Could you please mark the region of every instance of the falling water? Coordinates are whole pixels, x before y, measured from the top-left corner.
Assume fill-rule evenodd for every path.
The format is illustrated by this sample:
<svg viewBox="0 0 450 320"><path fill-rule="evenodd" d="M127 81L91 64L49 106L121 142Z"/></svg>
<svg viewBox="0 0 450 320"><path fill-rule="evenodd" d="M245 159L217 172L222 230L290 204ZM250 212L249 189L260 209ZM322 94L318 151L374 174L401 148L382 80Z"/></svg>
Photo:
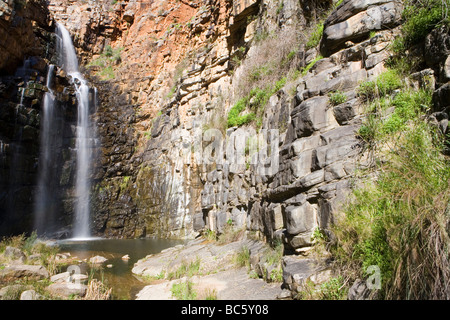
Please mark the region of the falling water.
<svg viewBox="0 0 450 320"><path fill-rule="evenodd" d="M79 71L77 56L71 38L70 34L64 26L57 24L58 45L57 49L61 58L60 62L62 67L72 79L72 82L75 86L78 105L77 132L76 142L77 156L76 181L75 188L76 197L75 208L75 222L73 232L74 238L86 238L90 237L89 222L90 211L89 198L90 183L89 178L91 158L91 150L88 142L92 139L90 132L89 109L89 88L87 82Z"/></svg>
<svg viewBox="0 0 450 320"><path fill-rule="evenodd" d="M37 194L35 201L34 224L34 229L40 234L48 231L50 227L49 218L53 218L51 183L52 165L54 161L52 131L55 125L55 98L54 93L51 87L53 79L54 69L54 65L50 65L47 76L46 85L48 89L44 96L43 105L43 114L41 120L41 130L40 139L41 151L39 161L39 170Z"/></svg>

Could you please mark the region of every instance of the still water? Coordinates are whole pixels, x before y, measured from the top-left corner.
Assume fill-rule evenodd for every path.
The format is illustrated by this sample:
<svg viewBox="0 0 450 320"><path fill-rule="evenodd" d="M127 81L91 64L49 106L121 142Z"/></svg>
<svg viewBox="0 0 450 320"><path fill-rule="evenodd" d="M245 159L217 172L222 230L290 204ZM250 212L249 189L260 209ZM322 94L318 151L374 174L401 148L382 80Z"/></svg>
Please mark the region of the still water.
<svg viewBox="0 0 450 320"><path fill-rule="evenodd" d="M69 252L71 256L75 256L81 260L87 259L88 262L91 257L98 255L105 257L107 261L103 263L101 268L90 269L86 263L82 268L82 273L88 274L104 282L108 287L112 287L112 299L119 299L134 300L135 296L146 284L141 281L134 276L131 271L134 265L134 263L148 255L157 253L167 248L184 243L180 240L156 239L152 238L146 239L108 239L94 238L87 240L67 240L59 241L60 253ZM129 255L130 260L122 260L123 255ZM107 267L107 265L112 265L112 267Z"/></svg>

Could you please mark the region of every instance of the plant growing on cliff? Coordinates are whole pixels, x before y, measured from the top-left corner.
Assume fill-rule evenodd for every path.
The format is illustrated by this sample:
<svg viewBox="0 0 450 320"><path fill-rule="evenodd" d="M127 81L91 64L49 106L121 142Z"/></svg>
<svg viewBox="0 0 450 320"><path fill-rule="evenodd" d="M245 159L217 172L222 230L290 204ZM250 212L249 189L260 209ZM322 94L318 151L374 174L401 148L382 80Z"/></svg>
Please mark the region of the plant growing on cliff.
<svg viewBox="0 0 450 320"><path fill-rule="evenodd" d="M99 76L103 80L111 80L115 78L115 74L114 71L113 66L118 64L121 60L121 53L124 48L120 47L114 49L108 44L104 49L102 53L98 57L87 64L85 68L95 68L94 74Z"/></svg>
<svg viewBox="0 0 450 320"><path fill-rule="evenodd" d="M337 218L333 230L337 240L332 252L344 276L349 279L364 278L368 268L375 265L381 270L381 288L378 297L388 299L449 299L448 284L450 280L450 249L448 203L450 203L450 162L442 153L444 136L424 121L431 104L431 91L424 89L414 90L403 85L398 72L390 70L387 74L381 76L374 81L361 87L367 99L367 118L360 130L360 134L370 143L377 158L382 158L383 162L377 161L376 180L370 179L364 180L360 187L354 190L343 210L345 214Z"/></svg>
<svg viewBox="0 0 450 320"><path fill-rule="evenodd" d="M239 126L249 123L257 119L257 127L259 128L262 124L262 118L265 106L270 97L283 87L287 80L285 77L276 82L274 86L268 86L264 89L256 88L251 91L247 96L240 99L238 101L230 110L228 114L228 118L227 123L228 127ZM250 112L246 114L240 114L248 108Z"/></svg>

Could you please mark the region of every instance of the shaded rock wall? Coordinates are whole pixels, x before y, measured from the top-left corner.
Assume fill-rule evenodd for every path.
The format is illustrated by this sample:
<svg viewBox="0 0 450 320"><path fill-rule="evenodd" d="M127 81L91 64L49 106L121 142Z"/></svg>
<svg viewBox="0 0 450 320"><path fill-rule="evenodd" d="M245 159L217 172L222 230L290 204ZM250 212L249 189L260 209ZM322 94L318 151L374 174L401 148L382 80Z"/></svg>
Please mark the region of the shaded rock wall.
<svg viewBox="0 0 450 320"><path fill-rule="evenodd" d="M31 0L22 2L8 1L0 2L1 63L0 90L0 234L5 235L30 232L35 228L33 216L38 177L40 148L40 135L43 98L48 89L46 85L49 64L56 64L54 25L45 1ZM69 85L69 81L58 67L56 73L51 87L56 95L56 114L57 123L53 124L55 143L50 153L57 157L50 170L52 175L47 178L52 198L51 207L46 208L48 221L44 224L57 230L72 223L69 215L60 214L64 212L64 200L70 193L74 164L64 167L64 158L72 158L71 153L74 146L76 115L76 102L73 90Z"/></svg>

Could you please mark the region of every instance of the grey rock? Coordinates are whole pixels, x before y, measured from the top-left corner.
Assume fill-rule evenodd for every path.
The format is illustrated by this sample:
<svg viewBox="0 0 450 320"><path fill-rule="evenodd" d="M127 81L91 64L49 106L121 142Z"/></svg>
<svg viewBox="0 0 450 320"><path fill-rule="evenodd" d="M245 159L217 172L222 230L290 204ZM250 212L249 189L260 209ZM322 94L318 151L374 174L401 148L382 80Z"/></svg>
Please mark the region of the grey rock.
<svg viewBox="0 0 450 320"><path fill-rule="evenodd" d="M284 285L292 291L296 291L297 287L302 285L304 281L318 269L317 263L312 259L307 259L297 256L284 256L282 259L283 281Z"/></svg>
<svg viewBox="0 0 450 320"><path fill-rule="evenodd" d="M355 143L359 141L354 137L356 133L359 128L359 126L353 125L348 125L346 126L342 126L331 130L325 133L320 135L320 136L325 143L327 145L334 144L342 142L343 143L345 142L346 144L351 143Z"/></svg>
<svg viewBox="0 0 450 320"><path fill-rule="evenodd" d="M39 294L34 290L25 290L27 291L23 291L20 296L20 300L42 300L43 298L43 296Z"/></svg>
<svg viewBox="0 0 450 320"><path fill-rule="evenodd" d="M293 248L296 249L310 246L313 244L312 237L313 232L311 231L306 231L308 232L303 232L296 235L291 236L293 235L287 237L288 244Z"/></svg>
<svg viewBox="0 0 450 320"><path fill-rule="evenodd" d="M378 5L391 1L389 0L344 0L328 17L325 22L326 26L327 25L335 24L341 22L362 11L366 10L369 6Z"/></svg>
<svg viewBox="0 0 450 320"><path fill-rule="evenodd" d="M4 287L0 289L0 300L15 300L19 298L22 293L26 290L30 290L32 286L28 286L20 284L12 284L14 285L9 285Z"/></svg>
<svg viewBox="0 0 450 320"><path fill-rule="evenodd" d="M303 102L297 107L293 111L291 115L293 118L294 125L298 138L310 135L315 131L325 127L328 125L328 116L327 111L328 99L327 97L319 96L307 100Z"/></svg>
<svg viewBox="0 0 450 320"><path fill-rule="evenodd" d="M50 293L56 295L60 296L67 297L74 295L79 295L77 296L83 297L86 295L87 289L88 288L86 285L78 283L70 283L65 282L67 283L56 283L52 284L46 288Z"/></svg>
<svg viewBox="0 0 450 320"><path fill-rule="evenodd" d="M315 149L313 153L313 169L323 168L337 161L341 161L350 156L355 155L359 152L358 140L356 138L346 141L342 141L328 145L320 147Z"/></svg>
<svg viewBox="0 0 450 320"><path fill-rule="evenodd" d="M350 73L343 74L340 76L332 79L326 82L321 84L318 88L321 95L326 95L331 92L339 90L339 91L343 91L352 90L359 85L360 82L364 81L367 77L367 73L365 69L361 69Z"/></svg>
<svg viewBox="0 0 450 320"><path fill-rule="evenodd" d="M313 150L308 150L303 152L302 152L298 157L290 162L292 172L294 177L297 178L303 177L311 172L312 156Z"/></svg>
<svg viewBox="0 0 450 320"><path fill-rule="evenodd" d="M39 280L48 278L49 274L45 267L38 265L30 265L20 264L18 265L14 265L6 266L4 269L0 269L0 277L15 278L17 279L26 278Z"/></svg>
<svg viewBox="0 0 450 320"><path fill-rule="evenodd" d="M300 206L288 206L285 211L286 219L286 228L287 232L291 235L296 235L300 233L311 231L314 227L316 222L316 211L312 205L307 202Z"/></svg>
<svg viewBox="0 0 450 320"><path fill-rule="evenodd" d="M97 255L98 256L91 257L89 260L90 263L96 264L100 264L108 260L104 257Z"/></svg>
<svg viewBox="0 0 450 320"><path fill-rule="evenodd" d="M26 259L26 255L19 249L14 247L8 246L7 246L5 250L4 255L5 257L15 261L18 262L24 263Z"/></svg>
<svg viewBox="0 0 450 320"><path fill-rule="evenodd" d="M297 156L301 155L304 151L313 149L320 146L321 144L321 140L319 135L315 135L315 136L306 137L298 139L295 140L291 145L293 153Z"/></svg>
<svg viewBox="0 0 450 320"><path fill-rule="evenodd" d="M203 218L203 213L198 213L194 215L193 220L193 227L194 231L198 231L202 230L205 226L205 222Z"/></svg>
<svg viewBox="0 0 450 320"><path fill-rule="evenodd" d="M348 295L348 300L366 300L368 299L370 295L370 291L367 287L365 281L358 279L357 278L349 290Z"/></svg>
<svg viewBox="0 0 450 320"><path fill-rule="evenodd" d="M447 83L443 85L434 92L433 95L432 102L433 100L434 109L437 111L442 111L448 109L449 106L450 108L450 82L447 82Z"/></svg>
<svg viewBox="0 0 450 320"><path fill-rule="evenodd" d="M351 100L344 103L338 105L333 108L333 112L336 120L340 125L343 125L348 124L349 121L354 118L356 114L356 110L355 109L359 101L360 100L356 98Z"/></svg>
<svg viewBox="0 0 450 320"><path fill-rule="evenodd" d="M321 43L321 51L324 56L327 56L337 51L348 41L355 41L368 35L371 30L381 30L394 27L400 23L401 19L401 13L403 9L401 2L391 1L390 2L376 6L371 6L365 11L360 12L354 15L350 15L346 20L332 24L326 24L324 28L323 37ZM338 18L336 21L340 21Z"/></svg>

